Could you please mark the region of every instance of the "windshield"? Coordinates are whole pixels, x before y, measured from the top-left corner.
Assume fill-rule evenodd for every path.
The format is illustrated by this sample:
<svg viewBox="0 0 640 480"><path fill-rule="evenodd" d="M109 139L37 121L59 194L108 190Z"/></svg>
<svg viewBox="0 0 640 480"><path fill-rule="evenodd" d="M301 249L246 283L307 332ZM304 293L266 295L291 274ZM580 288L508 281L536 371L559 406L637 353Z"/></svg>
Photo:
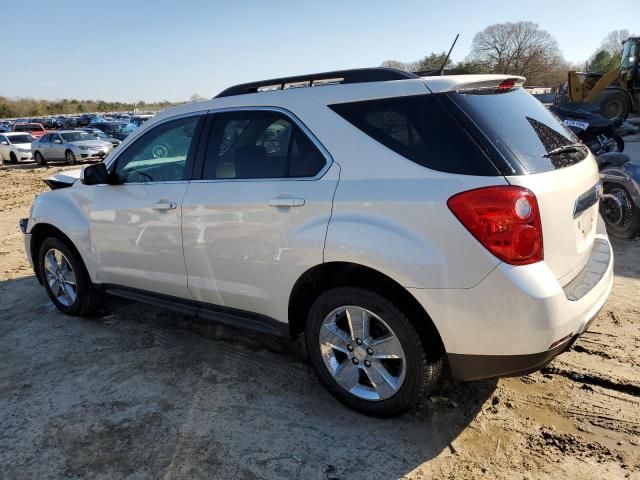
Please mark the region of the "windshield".
<svg viewBox="0 0 640 480"><path fill-rule="evenodd" d="M63 139L67 142L74 142L91 140L95 140L95 137L85 132L70 132L66 133L62 133L61 135Z"/></svg>
<svg viewBox="0 0 640 480"><path fill-rule="evenodd" d="M11 144L18 144L31 143L36 140L33 136L26 134L22 135L13 135L7 136L8 139Z"/></svg>
<svg viewBox="0 0 640 480"><path fill-rule="evenodd" d="M626 68L631 68L634 64L636 59L635 58L637 54L637 43L632 41L633 40L629 40L625 42L624 47L621 58L621 68L625 69Z"/></svg>
<svg viewBox="0 0 640 480"><path fill-rule="evenodd" d="M540 173L570 166L583 160L589 154L586 148L564 150L559 153L548 154L558 148L578 143L577 137L567 128L541 103L523 89L519 88L506 93L491 94L461 93L453 93L449 94L456 104L475 121L490 141L501 151L501 144L506 146L506 154L515 157L527 173Z"/></svg>

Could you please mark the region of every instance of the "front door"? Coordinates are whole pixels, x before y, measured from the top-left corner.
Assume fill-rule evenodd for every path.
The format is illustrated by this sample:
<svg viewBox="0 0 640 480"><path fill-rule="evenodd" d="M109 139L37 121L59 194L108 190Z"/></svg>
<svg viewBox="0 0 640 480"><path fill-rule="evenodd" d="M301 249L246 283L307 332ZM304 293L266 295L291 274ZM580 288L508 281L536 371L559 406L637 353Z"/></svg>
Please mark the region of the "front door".
<svg viewBox="0 0 640 480"><path fill-rule="evenodd" d="M120 285L182 298L191 298L188 288L181 239L182 203L190 178L196 141L201 127L202 115L191 115L162 123L154 127L124 150L109 166L109 171L116 177L119 184L93 186L90 220L91 244L98 263L97 277L100 283Z"/></svg>
<svg viewBox="0 0 640 480"><path fill-rule="evenodd" d="M306 130L285 112L270 110L243 110L216 114L209 135L201 180L191 182L183 204L183 244L189 280L189 289L197 301L259 313L283 321L287 320L288 297L294 283L308 268L322 263L325 234L332 208L332 200L338 180L339 165L330 163L330 156Z"/></svg>

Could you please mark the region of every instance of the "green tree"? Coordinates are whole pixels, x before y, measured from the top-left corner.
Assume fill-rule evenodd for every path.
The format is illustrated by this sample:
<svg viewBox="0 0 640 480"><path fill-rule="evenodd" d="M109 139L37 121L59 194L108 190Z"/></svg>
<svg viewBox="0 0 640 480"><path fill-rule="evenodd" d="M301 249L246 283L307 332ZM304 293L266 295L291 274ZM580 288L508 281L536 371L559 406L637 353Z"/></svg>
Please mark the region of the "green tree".
<svg viewBox="0 0 640 480"><path fill-rule="evenodd" d="M620 65L620 54L612 54L606 50L600 50L593 56L590 62L589 67L589 71L597 73L605 73L615 69Z"/></svg>

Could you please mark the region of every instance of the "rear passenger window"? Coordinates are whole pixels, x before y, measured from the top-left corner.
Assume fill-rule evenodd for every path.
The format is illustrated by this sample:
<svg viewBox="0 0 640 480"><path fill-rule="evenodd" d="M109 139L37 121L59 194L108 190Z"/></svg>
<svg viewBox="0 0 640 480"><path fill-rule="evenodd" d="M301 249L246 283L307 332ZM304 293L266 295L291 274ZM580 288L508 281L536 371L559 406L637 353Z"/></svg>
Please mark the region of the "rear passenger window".
<svg viewBox="0 0 640 480"><path fill-rule="evenodd" d="M439 100L436 94L427 94L330 105L330 108L366 134L388 148L414 162L431 169L446 172L473 175L493 176L500 173L470 135L448 111Z"/></svg>
<svg viewBox="0 0 640 480"><path fill-rule="evenodd" d="M313 177L322 169L326 162L325 158L303 131L288 117L278 112L266 111L236 111L216 114L209 139L203 173L203 179L247 179L301 177Z"/></svg>

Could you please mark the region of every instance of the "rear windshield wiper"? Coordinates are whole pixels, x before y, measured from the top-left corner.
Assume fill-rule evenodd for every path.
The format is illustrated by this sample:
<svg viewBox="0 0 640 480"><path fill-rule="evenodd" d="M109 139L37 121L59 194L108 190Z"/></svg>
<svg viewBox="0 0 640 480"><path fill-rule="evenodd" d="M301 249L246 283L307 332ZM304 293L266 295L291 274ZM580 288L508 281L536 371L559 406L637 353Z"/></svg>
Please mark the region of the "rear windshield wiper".
<svg viewBox="0 0 640 480"><path fill-rule="evenodd" d="M580 143L576 143L572 144L566 145L553 149L542 156L548 158L555 155L566 153L572 153L587 148L586 146Z"/></svg>

